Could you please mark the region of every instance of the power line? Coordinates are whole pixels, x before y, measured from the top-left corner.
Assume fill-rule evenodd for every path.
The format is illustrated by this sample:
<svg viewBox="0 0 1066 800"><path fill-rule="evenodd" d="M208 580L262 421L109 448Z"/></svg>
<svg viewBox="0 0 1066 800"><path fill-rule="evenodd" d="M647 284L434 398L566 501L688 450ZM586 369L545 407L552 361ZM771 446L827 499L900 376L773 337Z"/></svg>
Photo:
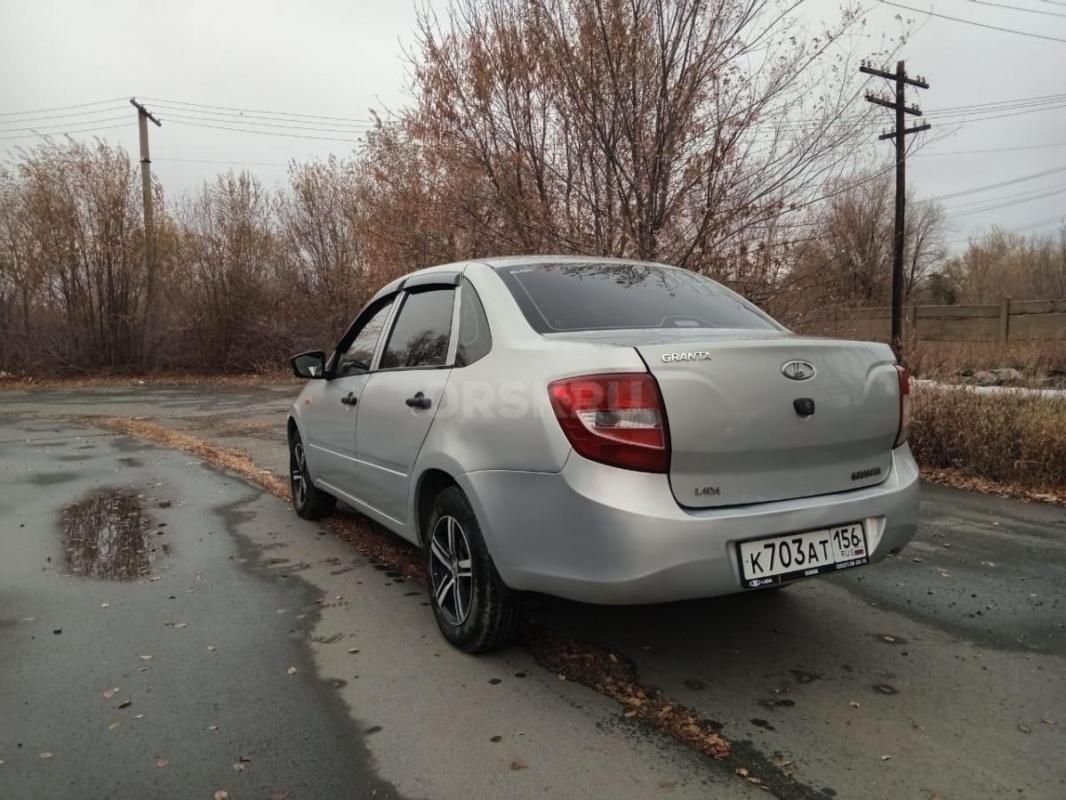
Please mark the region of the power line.
<svg viewBox="0 0 1066 800"><path fill-rule="evenodd" d="M991 189L999 188L1056 173L1066 171L1066 165L1044 171L1023 176L1013 179L992 184L981 186L959 192L938 196L932 199L942 200L941 201L969 195L984 191Z"/></svg>
<svg viewBox="0 0 1066 800"><path fill-rule="evenodd" d="M23 125L30 123L45 122L52 120L66 120L60 124L87 124L95 120L91 118L106 114L112 114L119 111L119 107L108 107L93 111L73 112L69 113L12 119L0 120L0 125L5 127Z"/></svg>
<svg viewBox="0 0 1066 800"><path fill-rule="evenodd" d="M221 111L236 112L246 114L263 114L276 116L297 117L314 120L332 120L342 122L373 124L376 120L364 118L351 118L332 116L312 115L293 112L250 109L226 106L195 103L185 101L169 100L161 98L145 98L151 100L158 105L167 104L190 107L196 107Z"/></svg>
<svg viewBox="0 0 1066 800"><path fill-rule="evenodd" d="M76 130L56 131L41 133L22 134L13 136L4 136L0 137L0 141L5 140L9 140L31 138L48 138L56 136L60 136L123 128L128 128L128 123L98 127L94 127Z"/></svg>
<svg viewBox="0 0 1066 800"><path fill-rule="evenodd" d="M1011 105L1022 103L1051 102L1066 100L1066 93L1058 94L1026 97L1020 98L1013 98L982 103L976 103L932 109L926 112L928 115L940 114L951 111L955 111L992 106Z"/></svg>
<svg viewBox="0 0 1066 800"><path fill-rule="evenodd" d="M21 116L74 109L84 108L112 103L127 99L123 97L109 99L74 105L20 111L14 112L6 112L0 113L0 117Z"/></svg>
<svg viewBox="0 0 1066 800"><path fill-rule="evenodd" d="M287 122L260 122L253 119L239 118L235 119L221 118L214 116L195 115L191 116L171 114L169 118L178 120L219 123L232 125L236 124L250 126L257 128L278 128L288 130L305 130L317 132L336 133L342 134L349 133L361 134L366 132L367 128L343 127L322 127L297 124L287 124Z"/></svg>
<svg viewBox="0 0 1066 800"><path fill-rule="evenodd" d="M1021 31L977 22L952 16L937 13L931 10L926 11L886 0L879 0L883 4L917 13L983 28L1051 41L1066 43L1066 39Z"/></svg>
<svg viewBox="0 0 1066 800"><path fill-rule="evenodd" d="M126 116L115 116L102 119L67 122L48 125L32 126L28 126L20 128L11 128L0 131L3 133L13 133L21 131L34 132L49 129L69 127L72 124L101 124L126 119Z"/></svg>
<svg viewBox="0 0 1066 800"><path fill-rule="evenodd" d="M170 117L176 124L188 127L194 127L273 136L288 138L305 139L354 143L363 137L355 136L348 138L326 137L309 135L289 134L266 130L258 130L226 126L214 125L183 121L179 118Z"/></svg>
<svg viewBox="0 0 1066 800"><path fill-rule="evenodd" d="M1010 112L1021 110L1037 110L1045 108L1054 108L1066 103L1066 95L1056 97L1042 98L1038 100L1022 100L1014 101L938 110L928 112L929 115L938 118L942 117L963 118L969 116L978 116L991 113Z"/></svg>
<svg viewBox="0 0 1066 800"><path fill-rule="evenodd" d="M1066 189L1066 184L1061 184L1057 185L1035 188L1018 193L994 197L986 197L978 199L963 200L956 205L953 204L948 210L952 212L967 210L984 206L990 203L1006 202L1021 199L1026 199L1043 192L1053 190Z"/></svg>
<svg viewBox="0 0 1066 800"><path fill-rule="evenodd" d="M1027 109L1008 113L996 114L979 117L967 117L963 116L951 119L937 119L938 123L945 126L954 124L963 125L969 124L972 122L979 122L1018 116L1042 111L1055 110L1066 108L1066 102L1058 105Z"/></svg>
<svg viewBox="0 0 1066 800"><path fill-rule="evenodd" d="M1066 17L1066 13L1063 13L1033 9L1016 6L994 2L987 0L967 0L970 2L977 4L1018 11L1050 16Z"/></svg>
<svg viewBox="0 0 1066 800"><path fill-rule="evenodd" d="M1005 202L993 204L983 207L957 213L953 216L966 216L983 213L994 210L1025 203L1061 194L1066 191L1066 186L1058 189L1047 191L1040 194Z"/></svg>
<svg viewBox="0 0 1066 800"><path fill-rule="evenodd" d="M1061 147L1066 146L1066 142L1059 142L1050 144L997 148L978 149L955 151L946 151L922 153L916 154L915 157L950 156L959 155L982 154L1021 151Z"/></svg>

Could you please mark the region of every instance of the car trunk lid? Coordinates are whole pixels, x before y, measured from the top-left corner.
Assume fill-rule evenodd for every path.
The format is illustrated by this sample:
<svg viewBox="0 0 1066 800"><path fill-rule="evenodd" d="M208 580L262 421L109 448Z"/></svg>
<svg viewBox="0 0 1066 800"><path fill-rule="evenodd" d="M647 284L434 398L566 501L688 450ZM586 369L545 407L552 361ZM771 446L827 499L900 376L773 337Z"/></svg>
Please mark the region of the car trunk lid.
<svg viewBox="0 0 1066 800"><path fill-rule="evenodd" d="M653 335L631 341L657 380L663 396L671 445L670 481L675 498L683 506L704 508L765 502L839 492L874 485L887 479L899 417L899 384L891 351L883 344L799 337L788 334L704 331L702 337L692 330L668 343ZM805 379L795 379L808 368L814 373ZM617 331L612 344L624 343Z"/></svg>

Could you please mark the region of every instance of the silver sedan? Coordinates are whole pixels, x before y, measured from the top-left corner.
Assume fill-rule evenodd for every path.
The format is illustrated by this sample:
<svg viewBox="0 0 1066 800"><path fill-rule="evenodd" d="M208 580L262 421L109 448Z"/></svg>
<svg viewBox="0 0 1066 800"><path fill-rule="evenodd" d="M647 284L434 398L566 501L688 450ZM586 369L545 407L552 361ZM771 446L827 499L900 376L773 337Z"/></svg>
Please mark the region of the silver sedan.
<svg viewBox="0 0 1066 800"><path fill-rule="evenodd" d="M321 518L338 499L425 550L433 611L445 638L466 651L479 652L502 646L516 629L522 592L534 591L595 603L624 604L658 602L785 586L794 580L867 565L901 549L916 532L918 470L907 443L910 409L909 377L885 344L797 336L723 285L683 269L649 263L582 257L510 257L444 265L415 272L379 290L330 352L306 352L291 359L295 374L310 379L291 409L288 425L293 503L301 517Z"/></svg>

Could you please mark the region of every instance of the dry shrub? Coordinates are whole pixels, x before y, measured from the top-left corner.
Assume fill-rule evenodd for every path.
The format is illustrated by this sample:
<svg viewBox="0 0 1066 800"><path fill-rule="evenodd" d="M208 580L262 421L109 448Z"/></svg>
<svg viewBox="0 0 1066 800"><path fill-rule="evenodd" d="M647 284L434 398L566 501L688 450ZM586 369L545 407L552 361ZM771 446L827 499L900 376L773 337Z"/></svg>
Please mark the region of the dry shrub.
<svg viewBox="0 0 1066 800"><path fill-rule="evenodd" d="M1066 374L1066 341L1017 342L1004 344L993 342L933 342L913 342L907 349L905 356L908 368L915 377L943 380L955 379L964 371L978 371L1004 367L1017 369L1024 375L1026 385L1043 386L1047 377Z"/></svg>
<svg viewBox="0 0 1066 800"><path fill-rule="evenodd" d="M915 392L913 425L910 440L912 450L922 468L952 469L987 480L1043 489L1066 489L1066 400L1009 392L979 393L970 389L923 389Z"/></svg>

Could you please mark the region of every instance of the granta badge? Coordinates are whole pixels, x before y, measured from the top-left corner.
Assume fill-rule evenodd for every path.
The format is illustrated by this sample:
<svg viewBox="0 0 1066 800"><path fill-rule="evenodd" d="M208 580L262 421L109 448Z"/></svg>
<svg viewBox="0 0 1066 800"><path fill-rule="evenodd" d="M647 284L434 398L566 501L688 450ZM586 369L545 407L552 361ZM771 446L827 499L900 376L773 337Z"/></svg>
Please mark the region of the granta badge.
<svg viewBox="0 0 1066 800"><path fill-rule="evenodd" d="M791 360L782 365L781 372L786 378L798 381L807 380L813 377L816 373L814 366L809 362L802 360Z"/></svg>
<svg viewBox="0 0 1066 800"><path fill-rule="evenodd" d="M687 352L683 352L667 353L662 355L661 359L664 363L668 363L692 361L708 361L712 359L711 353L707 351L691 351Z"/></svg>

